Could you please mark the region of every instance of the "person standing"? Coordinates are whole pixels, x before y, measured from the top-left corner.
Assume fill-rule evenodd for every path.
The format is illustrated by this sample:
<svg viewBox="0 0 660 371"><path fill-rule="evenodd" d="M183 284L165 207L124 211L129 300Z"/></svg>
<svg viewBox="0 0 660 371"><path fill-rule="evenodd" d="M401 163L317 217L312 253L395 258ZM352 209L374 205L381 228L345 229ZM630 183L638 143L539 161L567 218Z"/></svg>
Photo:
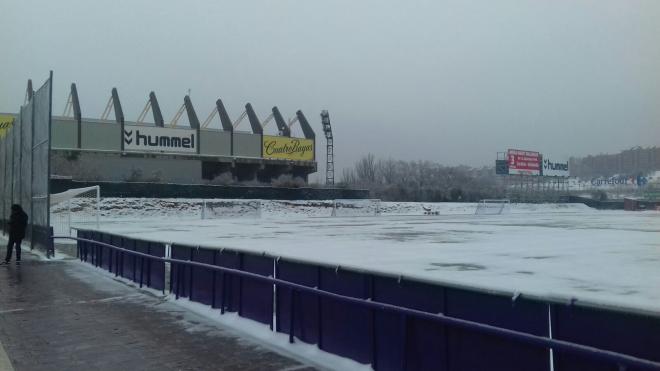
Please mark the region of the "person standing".
<svg viewBox="0 0 660 371"><path fill-rule="evenodd" d="M8 264L11 259L14 245L16 249L16 263L20 265L21 255L21 243L25 235L28 219L28 215L25 213L20 205L16 204L11 206L11 213L9 223L9 243L8 241L6 256L4 264Z"/></svg>

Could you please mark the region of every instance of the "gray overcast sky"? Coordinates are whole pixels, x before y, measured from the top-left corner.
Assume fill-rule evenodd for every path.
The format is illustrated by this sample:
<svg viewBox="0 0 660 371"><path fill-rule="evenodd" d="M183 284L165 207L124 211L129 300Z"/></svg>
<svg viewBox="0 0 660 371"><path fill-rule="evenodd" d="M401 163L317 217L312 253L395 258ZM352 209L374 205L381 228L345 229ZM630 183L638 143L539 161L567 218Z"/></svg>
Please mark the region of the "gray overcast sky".
<svg viewBox="0 0 660 371"><path fill-rule="evenodd" d="M27 77L39 83L54 69L54 114L62 114L70 82L77 82L84 116L99 117L114 85L119 91L127 119L135 120L145 103L149 91L155 90L167 121L174 115L189 88L200 119L204 120L218 97L223 98L231 116L235 119L249 100L263 119L276 104L285 116L293 116L296 109L302 109L319 135L317 157L322 164L325 152L318 114L328 108L335 131L337 168L346 167L364 153L407 160L426 159L446 164L491 165L497 152L513 147L562 156L615 152L636 145L660 145L660 1L621 0L375 1L336 0L222 1L0 1L2 61L0 72L0 111L16 112L23 98Z"/></svg>

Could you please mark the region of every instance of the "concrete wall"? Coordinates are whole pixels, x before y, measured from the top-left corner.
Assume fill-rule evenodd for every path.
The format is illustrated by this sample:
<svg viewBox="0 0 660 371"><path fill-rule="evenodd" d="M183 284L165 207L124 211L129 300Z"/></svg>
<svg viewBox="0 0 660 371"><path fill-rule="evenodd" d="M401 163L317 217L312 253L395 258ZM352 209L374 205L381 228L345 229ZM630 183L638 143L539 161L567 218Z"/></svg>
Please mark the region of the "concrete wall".
<svg viewBox="0 0 660 371"><path fill-rule="evenodd" d="M261 158L262 142L262 137L261 135L244 132L234 132L233 141L233 147L234 151L233 156L254 157Z"/></svg>
<svg viewBox="0 0 660 371"><path fill-rule="evenodd" d="M106 150L121 151L121 126L114 122L94 122L83 120L81 131L82 132L81 145L83 149Z"/></svg>
<svg viewBox="0 0 660 371"><path fill-rule="evenodd" d="M123 155L117 153L84 152L72 151L52 151L51 158L52 174L71 177L77 179L107 181L120 181L169 182L187 184L200 183L202 172L200 160L168 157L169 156L139 155Z"/></svg>
<svg viewBox="0 0 660 371"><path fill-rule="evenodd" d="M200 130L199 138L200 142L200 154L205 155L231 156L231 133L219 130Z"/></svg>
<svg viewBox="0 0 660 371"><path fill-rule="evenodd" d="M73 149L78 147L78 130L77 123L74 119L52 118L51 137L51 144L52 148L62 148Z"/></svg>

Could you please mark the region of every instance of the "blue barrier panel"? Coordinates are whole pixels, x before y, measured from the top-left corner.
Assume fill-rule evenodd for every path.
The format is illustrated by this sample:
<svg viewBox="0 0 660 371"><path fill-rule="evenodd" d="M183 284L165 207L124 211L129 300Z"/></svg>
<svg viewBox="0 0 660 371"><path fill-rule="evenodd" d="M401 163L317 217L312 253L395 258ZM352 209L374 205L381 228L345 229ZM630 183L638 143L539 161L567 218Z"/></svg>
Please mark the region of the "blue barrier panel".
<svg viewBox="0 0 660 371"><path fill-rule="evenodd" d="M160 261L150 260L149 269L149 280L148 285L152 288L158 290L165 290L165 263ZM149 242L149 254L154 256L161 257L165 257L165 251L166 249L165 244L157 242Z"/></svg>
<svg viewBox="0 0 660 371"><path fill-rule="evenodd" d="M190 300L208 305L212 305L213 299L213 272L208 269L197 267L192 267L192 288L190 296ZM195 248L191 250L192 252L192 260L194 261L214 265L215 254L217 250L201 248Z"/></svg>
<svg viewBox="0 0 660 371"><path fill-rule="evenodd" d="M480 369L497 370L550 370L549 351L545 349L492 335L486 335L469 330L457 328L448 328L448 370L476 370ZM510 297L450 288L445 288L445 315L541 336L549 336L549 319L547 304L535 302L519 298L514 301Z"/></svg>
<svg viewBox="0 0 660 371"><path fill-rule="evenodd" d="M239 312L240 294L241 290L240 285L241 283L239 277L233 276L229 274L221 273L216 273L215 282L215 307L220 307L222 311ZM215 265L236 269L242 269L241 262L241 254L235 251L229 250L221 250L216 253L216 260Z"/></svg>
<svg viewBox="0 0 660 371"><path fill-rule="evenodd" d="M172 263L170 269L171 269L170 276L170 285L171 292L175 293L175 295L182 297L188 297L190 289L190 268L181 264ZM181 260L190 260L191 256L191 251L194 247L173 244L171 247L171 258Z"/></svg>
<svg viewBox="0 0 660 371"><path fill-rule="evenodd" d="M295 297L293 317L293 333L295 337L304 342L310 344L319 344L319 339L320 319L319 315L320 311L320 301L319 297L306 293L298 293ZM276 272L277 278L310 287L318 287L319 267L309 264L294 262L290 262L283 259L278 259L276 266ZM291 288L277 287L276 304L276 316L277 322L276 331L282 333L290 334L291 330Z"/></svg>
<svg viewBox="0 0 660 371"><path fill-rule="evenodd" d="M259 322L272 325L273 317L273 302L274 288L272 283L263 282L247 278L240 278L241 286L239 315ZM271 257L242 253L242 270L264 276L274 277L274 259Z"/></svg>
<svg viewBox="0 0 660 371"><path fill-rule="evenodd" d="M321 337L320 348L331 353L350 358L364 364L372 363L373 354L372 347L373 314L371 310L351 303L340 302L333 299L321 298ZM367 274L353 272L341 269L335 269L320 267L319 289L357 298L370 298L371 280Z"/></svg>
<svg viewBox="0 0 660 371"><path fill-rule="evenodd" d="M445 369L447 365L446 344L447 334L443 325L426 320L411 318L404 318L402 315L388 312L376 312L376 358L374 368L379 371L384 370L432 370ZM436 314L444 312L444 288L440 286L388 277L374 277L373 289L374 295L373 300Z"/></svg>
<svg viewBox="0 0 660 371"><path fill-rule="evenodd" d="M552 324L552 334L554 338L626 354L655 361L660 361L660 318L603 309L581 307L577 306L553 305ZM554 351L554 363L557 370L619 370L618 366L575 355ZM629 367L627 371L637 370L637 368Z"/></svg>

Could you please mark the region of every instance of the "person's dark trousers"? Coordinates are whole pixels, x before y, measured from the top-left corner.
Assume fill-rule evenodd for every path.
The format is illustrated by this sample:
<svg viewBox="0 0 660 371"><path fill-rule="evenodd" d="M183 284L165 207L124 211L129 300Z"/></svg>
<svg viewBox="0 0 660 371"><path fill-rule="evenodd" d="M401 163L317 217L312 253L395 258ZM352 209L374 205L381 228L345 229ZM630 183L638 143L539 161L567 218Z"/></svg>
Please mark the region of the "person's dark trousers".
<svg viewBox="0 0 660 371"><path fill-rule="evenodd" d="M8 262L11 260L12 255L12 251L15 244L16 250L16 261L20 261L21 259L21 245L22 239L11 239L10 237L7 247L7 251L5 261Z"/></svg>

